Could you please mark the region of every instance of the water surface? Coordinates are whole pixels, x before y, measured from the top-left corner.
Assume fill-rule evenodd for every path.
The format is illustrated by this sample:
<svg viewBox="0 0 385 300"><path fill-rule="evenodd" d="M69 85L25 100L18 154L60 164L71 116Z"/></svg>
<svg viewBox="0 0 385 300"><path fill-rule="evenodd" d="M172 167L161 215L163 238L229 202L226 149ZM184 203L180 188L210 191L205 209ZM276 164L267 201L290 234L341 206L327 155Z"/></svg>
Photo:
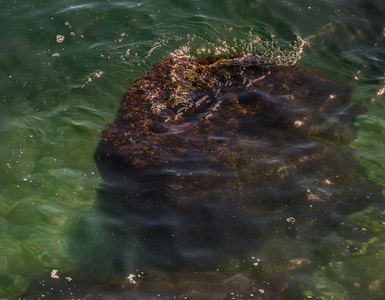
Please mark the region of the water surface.
<svg viewBox="0 0 385 300"><path fill-rule="evenodd" d="M1 117L0 186L0 298L12 299L23 293L34 278L54 269L64 272L86 272L106 274L114 270L114 249L127 249L125 267L129 270L140 265L130 247L136 241L115 239L109 229L117 220L101 213L97 205L97 192L102 181L92 158L103 129L113 119L123 93L137 77L141 76L157 62L171 55L185 54L202 56L216 54L224 56L242 52L266 53L283 63L295 63L321 72L333 79L349 84L355 88L353 102L363 101L367 104L368 112L357 118L358 136L350 145L357 150L356 157L365 168L370 179L381 187L385 187L385 139L383 135L385 124L384 94L385 90L385 5L380 1L320 1L316 3L302 0L290 1L170 1L110 1L0 1L0 113ZM297 276L305 275L313 285L312 291L305 283L303 290L311 296L316 291L338 299L382 299L385 267L384 246L384 209L379 205L369 207L348 217L359 234L342 237L332 233L318 243L319 264L313 272L298 271ZM275 267L302 256L301 249L288 241L278 239L265 246L265 252L286 249L285 254L277 252Z"/></svg>

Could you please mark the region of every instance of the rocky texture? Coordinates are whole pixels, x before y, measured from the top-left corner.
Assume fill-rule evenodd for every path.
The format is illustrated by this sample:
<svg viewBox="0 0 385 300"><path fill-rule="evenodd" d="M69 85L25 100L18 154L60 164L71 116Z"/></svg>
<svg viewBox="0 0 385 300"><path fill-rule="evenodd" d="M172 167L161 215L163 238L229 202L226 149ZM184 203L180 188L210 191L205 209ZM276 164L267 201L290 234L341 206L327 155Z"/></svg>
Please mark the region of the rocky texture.
<svg viewBox="0 0 385 300"><path fill-rule="evenodd" d="M262 59L249 55L237 55L223 59L216 56L200 58L189 56L170 57L158 63L144 76L137 79L123 97L115 119L105 130L95 155L97 164L106 183L113 187L113 195L105 195L101 205L116 206L113 210L128 224L143 224L141 218L153 221L155 225L144 224L134 230L144 237L152 236L150 243L158 255L164 250L173 260L185 251L196 252L210 260L213 251L227 249L231 255L259 243L264 228L278 225L276 219L293 218L296 222L290 231L302 239L314 239L328 228L343 221L345 215L368 204L356 201L357 183L367 182L364 171L346 146L355 135L354 119L360 105L350 107L351 87L332 80L317 72L297 66L268 67ZM170 251L170 247L156 247L161 243L179 244L178 251ZM209 250L206 254L206 244L209 240ZM276 211L285 208L278 216Z"/></svg>
<svg viewBox="0 0 385 300"><path fill-rule="evenodd" d="M158 63L144 76L136 80L123 97L114 123L107 126L97 152L98 161L105 162L108 155L114 160L120 160L123 165L143 170L158 167L163 164L181 160L195 152L204 154L206 161L211 164L218 163L235 168L240 167L246 163L242 154L245 150L244 139L253 135L257 141L265 138L276 143L286 143L290 141L308 141L311 135L327 135L335 140L348 140L353 135L344 128L347 123L351 125L354 115L345 111L350 101L351 90L348 86L331 80L316 72L296 66L269 68L264 68L263 63L247 56L239 56L223 59L217 57L199 58L188 56L170 57ZM328 121L327 128L319 128L320 123Z"/></svg>

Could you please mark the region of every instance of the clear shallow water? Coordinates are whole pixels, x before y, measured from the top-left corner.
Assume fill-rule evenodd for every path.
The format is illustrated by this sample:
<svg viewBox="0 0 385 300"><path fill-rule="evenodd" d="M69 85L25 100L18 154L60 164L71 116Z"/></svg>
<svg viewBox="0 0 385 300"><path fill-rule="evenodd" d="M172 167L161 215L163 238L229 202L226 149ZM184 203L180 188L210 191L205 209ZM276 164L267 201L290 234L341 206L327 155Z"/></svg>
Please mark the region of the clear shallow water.
<svg viewBox="0 0 385 300"><path fill-rule="evenodd" d="M93 155L103 129L114 117L121 96L136 78L143 75L158 61L172 54L208 55L212 54L227 55L239 52L267 52L276 58L280 56L283 61L296 61L300 65L320 71L333 79L350 84L356 88L353 101L362 101L368 104L368 112L357 119L358 137L351 145L358 150L357 157L366 168L371 179L384 187L385 109L384 105L385 73L385 5L380 1L321 1L316 4L306 1L173 1L153 1L141 2L119 1L82 2L70 1L0 1L0 36L0 113L1 117L0 188L0 296L5 299L12 299L23 293L31 280L44 272L58 269L62 272L91 271L103 274L112 269L113 248L127 248L125 263L136 267L135 253L129 249L134 240L119 241L105 248L103 241L111 242L113 233L105 229L117 221L100 213L95 204L101 180L93 160ZM357 230L370 232L370 238L337 237L333 235L327 236L319 246L319 253L328 253L313 273L303 273L315 280L316 289L338 299L354 299L360 292L379 300L385 266L384 249L384 218L382 209L371 207L350 217L357 225ZM302 255L296 246L285 240L278 239L265 247L265 253L269 252L269 247L286 249L287 258L278 251L276 259L289 261ZM356 250L340 255L348 248Z"/></svg>

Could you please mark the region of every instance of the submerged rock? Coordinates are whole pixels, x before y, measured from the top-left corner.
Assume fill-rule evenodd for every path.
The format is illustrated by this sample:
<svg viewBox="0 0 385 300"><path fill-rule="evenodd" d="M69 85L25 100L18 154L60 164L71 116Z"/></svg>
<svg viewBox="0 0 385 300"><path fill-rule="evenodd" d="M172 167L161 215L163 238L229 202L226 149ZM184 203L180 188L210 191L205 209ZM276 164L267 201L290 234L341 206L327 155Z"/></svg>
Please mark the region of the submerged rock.
<svg viewBox="0 0 385 300"><path fill-rule="evenodd" d="M302 232L301 238L314 238L332 224L341 222L347 212L366 205L352 200L357 182L366 181L364 171L346 146L355 135L354 118L360 107L356 105L350 107L351 87L332 80L317 72L297 66L267 68L262 59L247 55L237 55L222 59L216 56L201 58L190 56L170 57L158 63L144 76L136 80L123 97L114 122L106 127L95 155L96 162L106 183L115 186L115 195L108 202L110 206L119 192L122 201L116 202L119 207L126 207L123 218L135 211L146 219L158 220L150 231L138 229L144 236L154 235L152 242L158 239L192 250L192 243L202 244L203 240L211 240L210 247L240 251L238 238L256 243L260 236L258 232L277 218L276 210L286 207L280 219L295 218L295 231ZM324 221L316 234L308 231ZM203 246L199 245L196 252L201 253ZM137 217L131 224L140 223Z"/></svg>
<svg viewBox="0 0 385 300"><path fill-rule="evenodd" d="M131 268L160 273L164 276L178 276L178 286L184 286L190 292L196 290L194 280L182 280L192 274L207 274L220 272L202 286L211 281L218 293L223 292L217 276L230 278L228 271L237 270L243 279L233 284L234 289L239 288L243 294L234 298L248 297L256 291L254 287L269 277L280 283L285 276L277 279L277 272L291 274L311 274L318 264L313 245L333 230L347 235L351 227L347 216L382 198L381 190L366 178L365 171L354 158L354 151L348 147L349 141L355 138L356 130L354 126L355 115L362 109L359 105L350 106L351 87L332 80L317 72L297 66L269 67L262 59L249 55L237 55L227 58L182 56L170 57L158 63L144 76L137 79L123 97L114 122L105 129L95 154L95 159L105 183L99 194L99 205L101 210L116 221L110 226L113 233L114 256L110 258L117 273L129 273ZM134 234L138 242L130 246L138 250L134 267L128 263L124 246L120 250L117 241L123 241ZM257 294L256 299L289 299L288 296L277 296L284 288L280 287L263 295ZM149 280L141 284L153 293L160 284ZM184 292L167 288L165 282L161 290L180 298ZM217 299L229 299L228 295L217 295ZM253 287L243 287L247 280ZM251 267L242 268L247 261ZM304 298L295 293L298 300ZM133 295L134 291L124 291Z"/></svg>

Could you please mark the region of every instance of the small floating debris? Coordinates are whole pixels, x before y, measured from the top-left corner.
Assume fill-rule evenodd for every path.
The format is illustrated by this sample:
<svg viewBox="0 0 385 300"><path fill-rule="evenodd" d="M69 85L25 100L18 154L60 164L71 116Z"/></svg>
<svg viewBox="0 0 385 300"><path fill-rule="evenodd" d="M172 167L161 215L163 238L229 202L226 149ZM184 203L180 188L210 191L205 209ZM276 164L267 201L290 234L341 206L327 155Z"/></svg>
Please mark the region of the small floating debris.
<svg viewBox="0 0 385 300"><path fill-rule="evenodd" d="M51 272L51 278L55 279L59 279L59 276L57 274L58 270L57 269L53 269Z"/></svg>
<svg viewBox="0 0 385 300"><path fill-rule="evenodd" d="M64 42L65 37L62 35L57 35L56 38L57 43L61 43Z"/></svg>
<svg viewBox="0 0 385 300"><path fill-rule="evenodd" d="M130 283L135 284L136 282L133 278L137 276L133 274L128 274L130 275L126 278L128 279Z"/></svg>

